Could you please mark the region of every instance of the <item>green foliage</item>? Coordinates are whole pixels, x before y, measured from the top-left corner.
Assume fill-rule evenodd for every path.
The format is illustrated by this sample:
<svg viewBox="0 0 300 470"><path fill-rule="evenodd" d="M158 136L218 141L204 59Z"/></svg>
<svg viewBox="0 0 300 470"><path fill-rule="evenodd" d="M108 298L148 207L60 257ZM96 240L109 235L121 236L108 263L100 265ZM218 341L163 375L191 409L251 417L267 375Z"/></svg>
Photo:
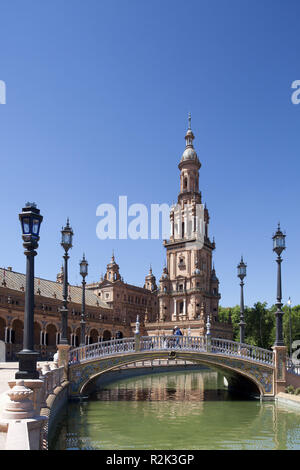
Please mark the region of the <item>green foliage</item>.
<svg viewBox="0 0 300 470"><path fill-rule="evenodd" d="M291 314L291 324L292 342L296 340L300 340L300 305L297 305L291 308L291 311L287 305L285 305L282 310L284 311L283 324L284 342L290 352L290 312Z"/></svg>
<svg viewBox="0 0 300 470"><path fill-rule="evenodd" d="M294 389L293 385L290 385L285 388L286 393L294 394L295 393L295 389Z"/></svg>
<svg viewBox="0 0 300 470"><path fill-rule="evenodd" d="M275 329L276 325L275 314L277 307L274 305L268 308L266 302L256 302L253 307L245 307L244 316L244 320L246 324L245 331L245 343L252 344L270 350L275 341ZM231 318L233 329L233 341L239 341L240 305L232 307L219 307L219 321L228 322ZM300 340L300 305L295 305L291 310L292 341ZM290 335L289 308L286 304L282 309L284 313L283 318L283 327L284 341L289 353L290 341Z"/></svg>
<svg viewBox="0 0 300 470"><path fill-rule="evenodd" d="M300 395L300 387L299 387L295 389L295 395Z"/></svg>

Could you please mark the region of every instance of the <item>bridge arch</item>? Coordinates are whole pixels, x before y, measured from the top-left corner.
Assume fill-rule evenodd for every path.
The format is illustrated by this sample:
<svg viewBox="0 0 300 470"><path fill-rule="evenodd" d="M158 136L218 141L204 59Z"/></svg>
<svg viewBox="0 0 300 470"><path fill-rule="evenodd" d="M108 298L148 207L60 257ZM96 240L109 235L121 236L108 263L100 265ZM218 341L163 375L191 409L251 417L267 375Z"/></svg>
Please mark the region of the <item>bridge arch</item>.
<svg viewBox="0 0 300 470"><path fill-rule="evenodd" d="M176 359L184 360L208 366L208 367L224 374L232 388L238 385L244 389L262 396L273 394L273 368L262 368L258 365L251 364L249 361L241 360L235 358L223 357L205 353L176 352ZM84 363L70 366L71 395L78 396L83 395L87 388L88 384L107 372L115 370L124 365L128 365L140 361L145 361L153 359L165 359L170 358L168 351L158 351L156 352L138 352L131 354L122 356L118 355L114 357L98 359Z"/></svg>

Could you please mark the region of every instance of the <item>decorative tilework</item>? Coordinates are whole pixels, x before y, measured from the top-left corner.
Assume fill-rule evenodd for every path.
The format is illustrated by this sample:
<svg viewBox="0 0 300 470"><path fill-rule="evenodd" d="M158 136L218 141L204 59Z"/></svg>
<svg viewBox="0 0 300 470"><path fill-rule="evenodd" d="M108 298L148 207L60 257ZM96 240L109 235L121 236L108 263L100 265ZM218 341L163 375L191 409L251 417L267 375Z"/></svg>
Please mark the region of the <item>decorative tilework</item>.
<svg viewBox="0 0 300 470"><path fill-rule="evenodd" d="M273 395L273 377L274 367L259 364L243 359L227 357L223 355L205 353L185 352L176 351L176 358L190 361L210 363L214 365L226 368L245 375L254 381L259 387L262 395ZM84 385L88 383L91 378L106 371L132 362L162 358L168 358L168 351L158 351L156 352L140 352L100 359L80 364L71 365L69 370L70 386L70 392L71 396L79 395Z"/></svg>

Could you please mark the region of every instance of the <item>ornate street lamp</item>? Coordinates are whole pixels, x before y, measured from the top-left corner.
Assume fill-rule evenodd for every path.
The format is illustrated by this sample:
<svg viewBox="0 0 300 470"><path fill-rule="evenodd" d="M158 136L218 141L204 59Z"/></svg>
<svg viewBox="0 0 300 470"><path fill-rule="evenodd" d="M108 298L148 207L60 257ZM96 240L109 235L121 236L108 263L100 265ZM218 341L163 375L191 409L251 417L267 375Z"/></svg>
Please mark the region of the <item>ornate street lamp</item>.
<svg viewBox="0 0 300 470"><path fill-rule="evenodd" d="M26 281L25 300L24 321L23 350L18 353L19 363L19 369L15 376L16 379L39 379L39 374L36 368L36 364L38 353L34 349L34 257L37 253L36 250L38 246L40 227L43 218L35 203L28 202L19 214L22 230L23 245L25 249L24 253L26 256Z"/></svg>
<svg viewBox="0 0 300 470"><path fill-rule="evenodd" d="M63 305L60 310L61 314L62 326L62 331L60 339L60 344L68 344L67 333L67 323L68 311L67 306L68 302L67 297L68 299L68 258L69 260L68 252L71 247L72 249L72 243L73 233L72 229L69 224L69 219L67 219L67 223L65 227L61 231L62 238L61 239L61 245L64 249L65 253L63 257L64 258L63 281Z"/></svg>
<svg viewBox="0 0 300 470"><path fill-rule="evenodd" d="M283 318L282 303L282 297L281 274L281 265L282 259L280 255L285 248L285 239L286 235L282 233L280 228L280 224L278 224L277 232L272 236L273 242L273 251L278 255L276 260L278 265L277 274L277 301L275 305L277 306L277 311L275 312L276 320L276 335L275 346L284 346L283 335L282 316Z"/></svg>
<svg viewBox="0 0 300 470"><path fill-rule="evenodd" d="M241 257L241 261L237 267L238 272L237 276L239 277L241 281L240 285L241 287L240 300L240 321L239 325L240 329L240 343L245 343L245 327L246 323L244 321L244 296L243 289L244 283L243 281L246 276L246 269L247 265L243 262L243 257Z"/></svg>
<svg viewBox="0 0 300 470"><path fill-rule="evenodd" d="M81 319L80 323L81 331L81 335L80 346L85 346L85 328L86 324L85 319L85 287L86 283L85 278L88 274L88 263L85 258L85 256L83 253L83 258L80 263L80 274L82 277L82 300Z"/></svg>

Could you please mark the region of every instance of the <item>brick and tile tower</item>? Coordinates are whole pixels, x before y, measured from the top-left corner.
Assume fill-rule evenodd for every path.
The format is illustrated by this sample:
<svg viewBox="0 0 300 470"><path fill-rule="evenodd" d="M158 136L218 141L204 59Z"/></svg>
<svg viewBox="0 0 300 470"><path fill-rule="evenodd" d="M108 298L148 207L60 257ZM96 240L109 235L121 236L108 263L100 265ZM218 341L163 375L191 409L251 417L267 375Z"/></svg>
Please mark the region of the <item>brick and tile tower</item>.
<svg viewBox="0 0 300 470"><path fill-rule="evenodd" d="M202 205L202 197L199 188L199 171L201 164L193 145L194 135L191 129L191 119L189 115L189 126L185 136L186 146L179 164L180 176L180 191L178 197L177 204L171 208L170 215L171 231L170 240L163 240L166 251L167 264L160 279L159 302L159 315L160 321L177 323L181 321L198 321L204 324L209 314L212 323L218 323L219 283L212 262L212 253L215 248L215 242L210 240L208 232L209 220L209 215L206 205Z"/></svg>

